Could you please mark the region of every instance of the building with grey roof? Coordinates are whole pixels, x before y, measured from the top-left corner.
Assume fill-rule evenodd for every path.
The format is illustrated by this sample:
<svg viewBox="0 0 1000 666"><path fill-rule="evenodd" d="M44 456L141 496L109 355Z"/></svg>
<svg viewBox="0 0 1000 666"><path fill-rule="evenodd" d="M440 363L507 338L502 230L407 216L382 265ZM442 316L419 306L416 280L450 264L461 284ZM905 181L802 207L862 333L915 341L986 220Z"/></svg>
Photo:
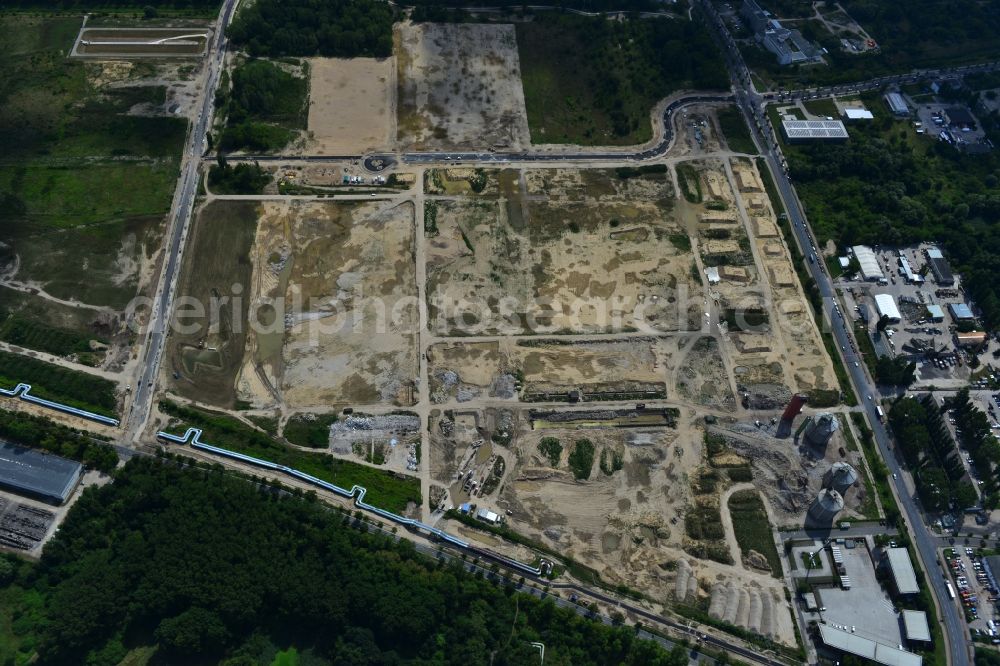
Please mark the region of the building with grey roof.
<svg viewBox="0 0 1000 666"><path fill-rule="evenodd" d="M897 593L901 595L917 594L919 590L915 573L907 549L900 547L895 548L887 548L885 552L885 561L890 571Z"/></svg>
<svg viewBox="0 0 1000 666"><path fill-rule="evenodd" d="M926 254L929 266L938 284L944 286L952 286L954 283L954 277L949 265L939 248L933 248L926 249Z"/></svg>
<svg viewBox="0 0 1000 666"><path fill-rule="evenodd" d="M822 61L822 50L803 36L800 31L786 28L768 12L762 9L755 0L744 0L740 13L755 36L755 39L776 56L779 64L784 65Z"/></svg>
<svg viewBox="0 0 1000 666"><path fill-rule="evenodd" d="M850 631L827 624L819 624L820 639L826 647L842 652L858 656L886 666L920 666L922 662L922 656L900 649L895 646L884 644L855 634Z"/></svg>
<svg viewBox="0 0 1000 666"><path fill-rule="evenodd" d="M0 441L0 487L11 492L52 504L61 505L70 497L80 480L83 468L80 463L34 449Z"/></svg>
<svg viewBox="0 0 1000 666"><path fill-rule="evenodd" d="M907 640L917 642L931 642L931 636L925 611L909 610L902 610L902 616Z"/></svg>

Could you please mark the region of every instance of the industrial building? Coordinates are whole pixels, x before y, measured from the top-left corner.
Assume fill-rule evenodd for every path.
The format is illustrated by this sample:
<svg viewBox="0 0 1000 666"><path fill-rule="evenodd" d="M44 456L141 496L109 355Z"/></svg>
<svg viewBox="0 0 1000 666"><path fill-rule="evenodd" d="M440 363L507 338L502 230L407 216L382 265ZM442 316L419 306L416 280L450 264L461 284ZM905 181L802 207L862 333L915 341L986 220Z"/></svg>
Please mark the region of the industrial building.
<svg viewBox="0 0 1000 666"><path fill-rule="evenodd" d="M950 303L948 306L951 315L955 321L973 321L975 317L970 307L964 303Z"/></svg>
<svg viewBox="0 0 1000 666"><path fill-rule="evenodd" d="M61 505L68 499L79 483L83 469L81 464L61 457L6 442L0 442L0 487L15 493L51 504Z"/></svg>
<svg viewBox="0 0 1000 666"><path fill-rule="evenodd" d="M782 120L782 126L785 137L789 142L814 140L841 141L848 139L848 133L842 121L836 120L792 120Z"/></svg>
<svg viewBox="0 0 1000 666"><path fill-rule="evenodd" d="M741 15L754 34L757 41L775 55L779 64L784 65L822 61L822 50L803 36L800 31L786 28L768 12L764 10L753 0L744 0L741 10Z"/></svg>
<svg viewBox="0 0 1000 666"><path fill-rule="evenodd" d="M886 666L922 666L922 656L901 649L895 646L885 644L856 635L848 630L840 629L824 623L819 625L820 638L826 647L845 653L858 656Z"/></svg>
<svg viewBox="0 0 1000 666"><path fill-rule="evenodd" d="M891 92L886 94L884 98L892 113L898 116L909 116L910 110L906 102L900 93L896 92Z"/></svg>
<svg viewBox="0 0 1000 666"><path fill-rule="evenodd" d="M476 518L491 525L498 525L501 521L501 517L496 513L484 508L480 508L476 513Z"/></svg>
<svg viewBox="0 0 1000 666"><path fill-rule="evenodd" d="M913 566L906 548L898 547L896 548L887 548L885 552L885 564L889 568L896 591L899 595L917 594L919 590Z"/></svg>
<svg viewBox="0 0 1000 666"><path fill-rule="evenodd" d="M863 108L848 108L844 110L843 117L845 121L872 120L874 116L871 111Z"/></svg>
<svg viewBox="0 0 1000 666"><path fill-rule="evenodd" d="M949 124L952 128L960 129L965 128L972 128L976 126L976 121L970 110L964 107L952 107L945 110L945 114L947 115Z"/></svg>
<svg viewBox="0 0 1000 666"><path fill-rule="evenodd" d="M954 285L954 277L949 265L942 253L938 248L930 248L925 251L928 263L937 283L942 286L947 286L949 287Z"/></svg>
<svg viewBox="0 0 1000 666"><path fill-rule="evenodd" d="M931 636L925 611L907 610L903 610L902 613L906 638L912 642L931 642Z"/></svg>
<svg viewBox="0 0 1000 666"><path fill-rule="evenodd" d="M944 310L940 305L934 304L929 304L927 307L927 317L932 322L938 323L944 321Z"/></svg>
<svg viewBox="0 0 1000 666"><path fill-rule="evenodd" d="M874 297L876 309L879 318L886 317L889 323L899 323L901 320L901 315L895 300L891 294L875 294Z"/></svg>
<svg viewBox="0 0 1000 666"><path fill-rule="evenodd" d="M878 260L874 252L870 247L861 245L851 247L852 251L860 266L860 270L862 277L865 281L879 281L884 279L885 277Z"/></svg>

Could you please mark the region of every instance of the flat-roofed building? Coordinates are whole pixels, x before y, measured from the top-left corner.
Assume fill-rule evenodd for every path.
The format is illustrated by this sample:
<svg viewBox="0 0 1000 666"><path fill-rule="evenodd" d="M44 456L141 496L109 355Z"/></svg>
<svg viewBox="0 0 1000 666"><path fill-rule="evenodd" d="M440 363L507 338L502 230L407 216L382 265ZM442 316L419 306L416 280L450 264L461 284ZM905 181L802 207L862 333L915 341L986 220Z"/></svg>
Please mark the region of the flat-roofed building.
<svg viewBox="0 0 1000 666"><path fill-rule="evenodd" d="M80 463L34 449L0 441L0 487L15 493L55 505L61 505L70 497L80 480L83 468Z"/></svg>
<svg viewBox="0 0 1000 666"><path fill-rule="evenodd" d="M980 331L972 331L974 332L958 333L955 336L957 345L961 347L976 347L984 344L987 340L987 333Z"/></svg>
<svg viewBox="0 0 1000 666"><path fill-rule="evenodd" d="M898 594L903 595L917 594L919 590L913 566L906 548L899 547L885 549L885 561L890 571L894 585Z"/></svg>
<svg viewBox="0 0 1000 666"><path fill-rule="evenodd" d="M894 646L884 644L832 626L827 624L819 624L820 639L826 647L863 658L885 666L922 666L922 656L898 648Z"/></svg>
<svg viewBox="0 0 1000 666"><path fill-rule="evenodd" d="M942 322L944 318L944 310L939 304L929 304L927 307L928 316L929 320L936 323L938 322Z"/></svg>
<svg viewBox="0 0 1000 666"><path fill-rule="evenodd" d="M862 245L858 245L851 248L853 253L859 264L862 277L865 281L880 281L885 277L878 260L874 252L870 247Z"/></svg>
<svg viewBox="0 0 1000 666"><path fill-rule="evenodd" d="M908 641L921 642L931 642L931 636L925 611L907 610L903 610L902 615L904 624L905 634Z"/></svg>
<svg viewBox="0 0 1000 666"><path fill-rule="evenodd" d="M876 308L879 318L886 317L890 323L899 323L901 320L901 315L893 297L891 294L875 294L874 297Z"/></svg>
<svg viewBox="0 0 1000 666"><path fill-rule="evenodd" d="M846 121L871 120L875 117L874 116L871 111L863 108L848 108L844 110L843 116Z"/></svg>
<svg viewBox="0 0 1000 666"><path fill-rule="evenodd" d="M842 121L836 120L782 120L782 126L785 136L790 142L818 140L829 141L845 141L849 135Z"/></svg>

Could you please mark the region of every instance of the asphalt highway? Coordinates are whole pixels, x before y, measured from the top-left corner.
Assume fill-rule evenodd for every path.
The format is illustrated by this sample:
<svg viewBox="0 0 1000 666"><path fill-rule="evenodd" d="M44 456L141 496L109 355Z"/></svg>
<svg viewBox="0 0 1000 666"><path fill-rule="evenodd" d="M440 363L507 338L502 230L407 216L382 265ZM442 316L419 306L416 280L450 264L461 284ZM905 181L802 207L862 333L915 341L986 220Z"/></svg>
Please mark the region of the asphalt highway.
<svg viewBox="0 0 1000 666"><path fill-rule="evenodd" d="M709 26L714 27L723 43L738 102L758 145L762 148L803 255L811 259L804 264L818 286L822 298L824 314L846 369L873 430L874 437L882 457L892 475L899 504L906 517L930 587L938 603L943 627L948 639L949 663L955 666L970 664L970 643L966 626L956 604L950 600L937 559L937 539L929 534L920 508L905 487L901 466L891 450L890 440L877 411L879 394L858 352L847 322L837 303L832 282L821 260L812 261L816 244L791 183L784 169L775 139L763 111L762 98L751 86L749 71L727 29L709 1L702 0L702 9L707 13ZM934 75L927 72L876 79L869 83L874 87ZM962 71L978 71L979 66L972 66ZM989 63L981 68L994 68L997 63Z"/></svg>
<svg viewBox="0 0 1000 666"><path fill-rule="evenodd" d="M132 407L126 418L126 441L131 441L145 422L150 409L157 375L162 357L170 315L173 293L187 228L192 215L194 202L198 189L198 170L213 112L214 93L221 73L227 44L225 30L232 18L238 0L226 0L216 26L215 41L208 50L208 70L203 103L197 121L189 134L186 149L186 159L175 209L175 214L170 227L165 266L160 282L160 290L155 297L148 325L144 359L133 398Z"/></svg>

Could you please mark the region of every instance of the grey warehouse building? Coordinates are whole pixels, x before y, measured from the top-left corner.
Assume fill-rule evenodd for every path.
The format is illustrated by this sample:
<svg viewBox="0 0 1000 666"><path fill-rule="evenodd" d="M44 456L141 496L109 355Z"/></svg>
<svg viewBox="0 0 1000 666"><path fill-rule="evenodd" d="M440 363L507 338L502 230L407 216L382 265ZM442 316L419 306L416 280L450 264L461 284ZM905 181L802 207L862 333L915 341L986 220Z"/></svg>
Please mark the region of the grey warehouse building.
<svg viewBox="0 0 1000 666"><path fill-rule="evenodd" d="M83 468L81 464L61 457L6 442L0 441L0 488L54 505L61 505L70 497L80 480Z"/></svg>

